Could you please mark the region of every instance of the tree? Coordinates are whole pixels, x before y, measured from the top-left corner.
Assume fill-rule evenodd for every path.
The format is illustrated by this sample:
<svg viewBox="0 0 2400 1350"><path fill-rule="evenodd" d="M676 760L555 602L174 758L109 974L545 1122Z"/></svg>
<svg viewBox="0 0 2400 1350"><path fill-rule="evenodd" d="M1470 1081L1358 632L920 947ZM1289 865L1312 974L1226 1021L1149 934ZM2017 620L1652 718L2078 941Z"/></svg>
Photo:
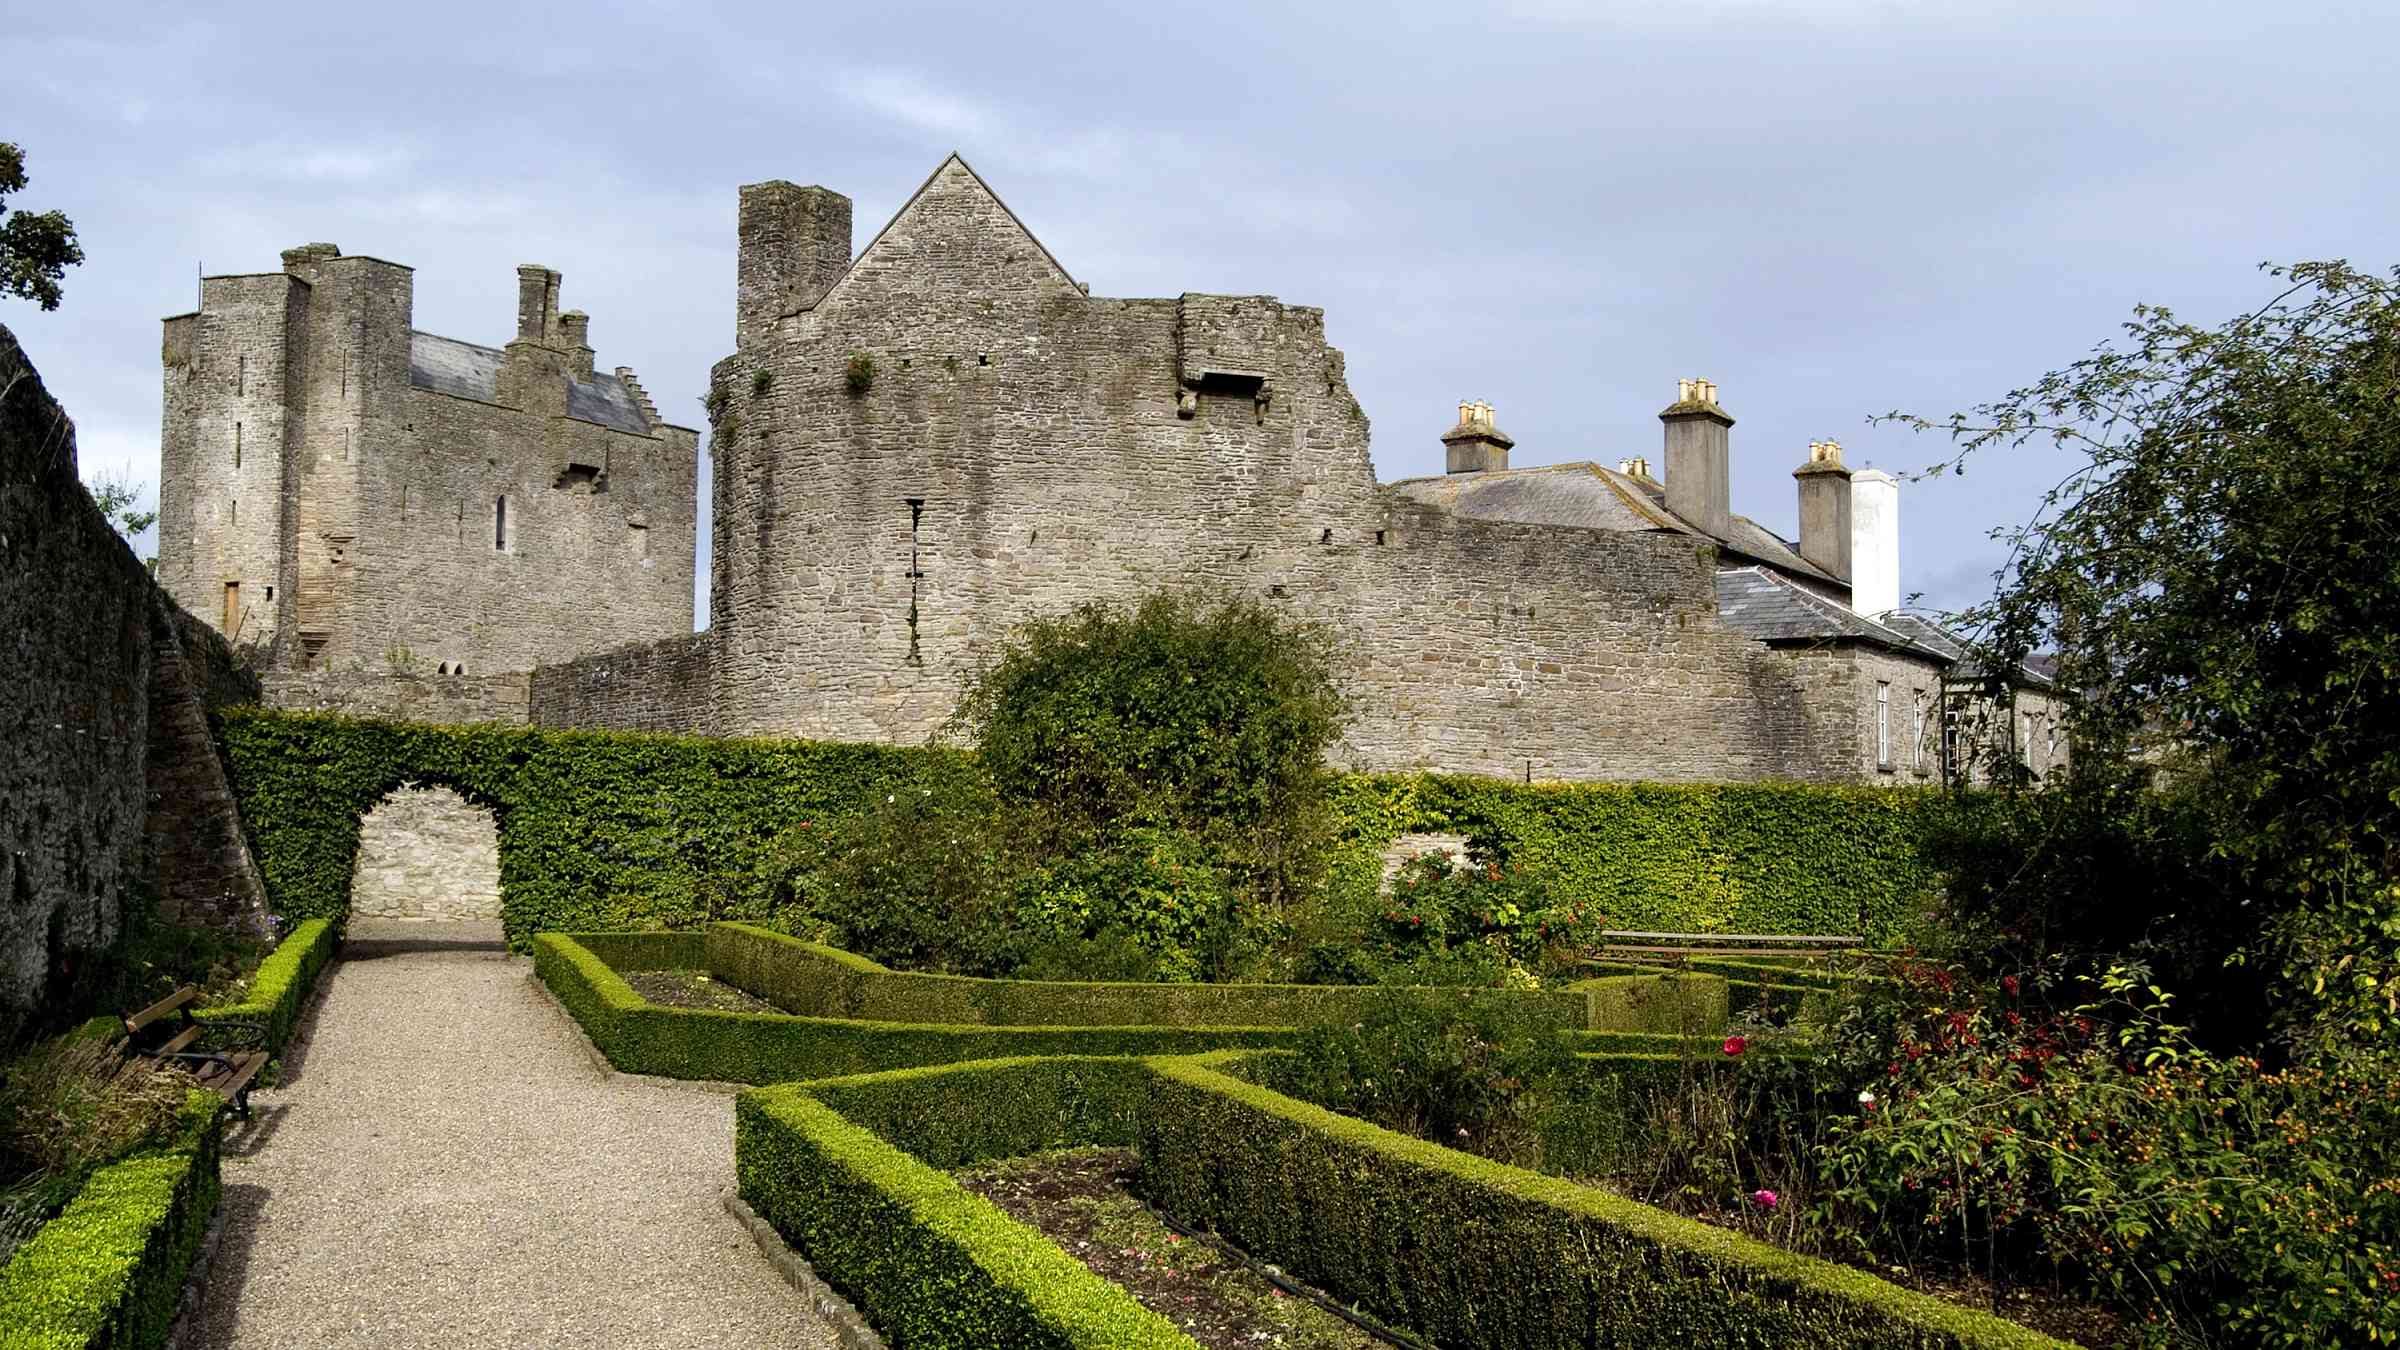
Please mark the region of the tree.
<svg viewBox="0 0 2400 1350"><path fill-rule="evenodd" d="M7 197L26 188L25 155L18 145L0 141L0 292L36 302L43 311L56 310L62 297L61 280L67 267L80 264L85 258L71 220L56 210L40 213L6 210Z"/></svg>
<svg viewBox="0 0 2400 1350"><path fill-rule="evenodd" d="M2207 812L2212 849L2240 879L2244 904L2267 916L2259 947L2234 958L2278 961L2295 1012L2285 1032L2296 1042L2330 1049L2388 1038L2400 1008L2400 272L2379 277L2333 261L2265 269L2281 288L2264 306L2213 329L2195 326L2158 307L2137 308L2120 341L1989 404L1937 421L1893 413L1892 420L1951 435L1956 453L1935 471L1963 471L1974 454L2047 440L2082 460L2047 496L2031 524L2000 532L2012 551L1994 598L1960 617L1983 638L1989 670L2040 645L2056 646L2060 683L2083 694L2074 714L2077 778L2091 791L2175 764L2179 796Z"/></svg>
<svg viewBox="0 0 2400 1350"><path fill-rule="evenodd" d="M111 526L130 542L153 525L159 516L156 510L143 511L137 508L147 486L115 473L105 473L87 486L87 490Z"/></svg>

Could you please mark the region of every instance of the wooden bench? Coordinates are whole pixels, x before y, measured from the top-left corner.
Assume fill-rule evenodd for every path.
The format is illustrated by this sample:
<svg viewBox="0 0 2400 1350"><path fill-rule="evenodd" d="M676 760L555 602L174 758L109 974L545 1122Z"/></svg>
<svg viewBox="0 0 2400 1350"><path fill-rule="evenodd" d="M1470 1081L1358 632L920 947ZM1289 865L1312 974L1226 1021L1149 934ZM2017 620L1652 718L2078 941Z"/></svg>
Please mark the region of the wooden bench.
<svg viewBox="0 0 2400 1350"><path fill-rule="evenodd" d="M191 1073L201 1085L228 1099L241 1119L249 1118L247 1099L252 1083L271 1057L263 1047L267 1029L261 1024L236 1021L200 1022L192 1013L200 997L199 989L187 985L150 1006L123 1017L126 1054L155 1060ZM215 1045L199 1046L204 1035Z"/></svg>
<svg viewBox="0 0 2400 1350"><path fill-rule="evenodd" d="M1675 933L1607 929L1600 934L1601 943L1585 954L1594 963L1634 961L1647 964L1651 958L1666 958L1668 964L1679 964L1693 956L1724 957L1782 957L1827 955L1864 946L1862 938L1847 936Z"/></svg>

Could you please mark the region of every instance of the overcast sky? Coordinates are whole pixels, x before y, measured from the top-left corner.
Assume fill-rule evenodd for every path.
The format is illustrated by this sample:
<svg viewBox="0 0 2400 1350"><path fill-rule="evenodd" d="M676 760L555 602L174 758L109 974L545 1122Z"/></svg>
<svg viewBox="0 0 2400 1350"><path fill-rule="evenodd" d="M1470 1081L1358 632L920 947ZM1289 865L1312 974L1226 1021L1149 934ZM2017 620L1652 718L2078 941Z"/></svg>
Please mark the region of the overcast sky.
<svg viewBox="0 0 2400 1350"><path fill-rule="evenodd" d="M850 194L862 246L948 150L959 149L1093 294L1266 293L1321 308L1371 422L1380 478L1434 473L1460 398L1491 401L1522 465L1651 454L1678 377L1713 378L1734 417L1734 508L1789 536L1795 528L1793 470L1814 438L1842 440L1850 462L1906 471L1939 458L1940 444L1864 420L1892 408L1941 414L1996 396L2084 353L2145 299L2212 322L2268 293L2256 263L2339 256L2377 269L2395 262L2394 11L2389 5L1819 0L1525 0L1512 4L957 4L511 6L76 6L0 0L0 138L24 145L33 186L10 205L68 212L88 253L56 314L0 299L0 311L79 424L84 469L157 481L160 317L193 308L195 273L274 270L280 249L316 239L414 266L416 327L494 345L513 332L516 263L561 268L565 306L587 310L601 366L631 365L670 419L698 425L707 368L732 348L736 186L776 177ZM2065 465L2047 452L1976 462L1966 476L1903 487L1903 588L1943 607L1980 599L1998 555L1986 531L2022 518Z"/></svg>

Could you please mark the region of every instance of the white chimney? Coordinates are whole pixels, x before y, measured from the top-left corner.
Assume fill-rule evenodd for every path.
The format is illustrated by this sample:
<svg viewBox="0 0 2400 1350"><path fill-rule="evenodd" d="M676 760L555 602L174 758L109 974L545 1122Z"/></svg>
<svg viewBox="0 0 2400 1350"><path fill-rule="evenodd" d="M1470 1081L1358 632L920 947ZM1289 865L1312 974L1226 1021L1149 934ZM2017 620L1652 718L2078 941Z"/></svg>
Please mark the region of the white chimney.
<svg viewBox="0 0 2400 1350"><path fill-rule="evenodd" d="M1900 608L1898 483L1891 475L1875 469L1861 469L1850 474L1851 560L1852 609L1871 618Z"/></svg>

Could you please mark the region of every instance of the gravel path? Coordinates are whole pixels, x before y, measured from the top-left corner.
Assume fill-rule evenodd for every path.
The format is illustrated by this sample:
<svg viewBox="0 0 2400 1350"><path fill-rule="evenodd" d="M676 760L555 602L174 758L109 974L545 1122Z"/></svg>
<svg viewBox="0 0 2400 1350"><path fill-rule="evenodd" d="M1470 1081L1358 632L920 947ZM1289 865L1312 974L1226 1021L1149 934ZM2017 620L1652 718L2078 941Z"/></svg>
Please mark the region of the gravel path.
<svg viewBox="0 0 2400 1350"><path fill-rule="evenodd" d="M731 1097L702 1089L601 1075L587 1057L571 1024L529 982L529 963L490 951L402 951L339 962L279 1090L253 1095L253 1120L227 1136L223 1240L208 1276L209 1297L183 1342L190 1347L438 1346L783 1347L832 1347L831 1333L769 1266L718 1200L732 1176Z"/></svg>

